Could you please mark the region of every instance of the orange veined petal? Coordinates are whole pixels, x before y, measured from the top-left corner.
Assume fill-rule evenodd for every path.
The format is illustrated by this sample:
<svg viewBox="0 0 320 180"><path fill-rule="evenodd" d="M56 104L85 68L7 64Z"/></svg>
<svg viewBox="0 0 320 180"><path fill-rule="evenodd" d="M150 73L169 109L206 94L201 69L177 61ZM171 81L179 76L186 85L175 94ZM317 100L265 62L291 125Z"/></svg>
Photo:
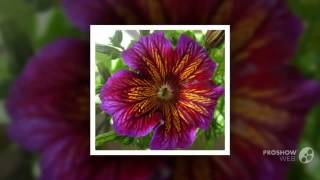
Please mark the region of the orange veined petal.
<svg viewBox="0 0 320 180"><path fill-rule="evenodd" d="M175 74L182 83L193 81L206 81L210 80L215 68L215 63L209 58L205 49L199 44L195 41L189 37L185 35L181 35L176 47L175 62L173 68L173 74Z"/></svg>

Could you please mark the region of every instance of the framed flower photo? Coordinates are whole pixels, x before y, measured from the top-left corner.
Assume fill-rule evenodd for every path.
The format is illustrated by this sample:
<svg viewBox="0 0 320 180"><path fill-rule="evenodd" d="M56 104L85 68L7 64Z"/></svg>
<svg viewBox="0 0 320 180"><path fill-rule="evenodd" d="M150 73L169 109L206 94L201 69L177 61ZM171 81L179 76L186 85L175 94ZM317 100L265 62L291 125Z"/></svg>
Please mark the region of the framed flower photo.
<svg viewBox="0 0 320 180"><path fill-rule="evenodd" d="M90 30L90 155L230 155L230 25L91 25Z"/></svg>

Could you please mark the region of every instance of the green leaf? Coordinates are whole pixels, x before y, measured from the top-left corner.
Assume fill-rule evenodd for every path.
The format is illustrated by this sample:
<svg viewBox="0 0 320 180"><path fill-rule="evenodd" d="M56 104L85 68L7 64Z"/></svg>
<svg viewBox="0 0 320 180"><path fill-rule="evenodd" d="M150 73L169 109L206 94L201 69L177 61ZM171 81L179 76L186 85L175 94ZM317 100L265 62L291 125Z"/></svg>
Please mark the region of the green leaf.
<svg viewBox="0 0 320 180"><path fill-rule="evenodd" d="M47 23L43 26L45 27L42 33L40 31L40 35L37 37L36 42L36 46L39 48L48 43L56 39L63 37L79 37L81 34L77 29L70 24L69 20L67 20L61 8L53 8L49 11L49 15L47 21Z"/></svg>
<svg viewBox="0 0 320 180"><path fill-rule="evenodd" d="M134 142L134 138L130 137L122 136L118 136L116 139L117 141L125 145L129 145L133 143Z"/></svg>
<svg viewBox="0 0 320 180"><path fill-rule="evenodd" d="M95 88L96 94L99 94L101 89L104 84L104 82L107 80L105 79L100 75L96 75L96 90Z"/></svg>
<svg viewBox="0 0 320 180"><path fill-rule="evenodd" d="M197 40L195 33L195 31L191 31L177 30L166 30L164 31L163 31L165 35L165 37L169 39L172 43L174 47L175 47L181 35L183 34L188 36L195 40Z"/></svg>
<svg viewBox="0 0 320 180"><path fill-rule="evenodd" d="M188 31L184 31L186 32L182 33L190 37L195 40L196 40L196 37L194 32L189 30Z"/></svg>
<svg viewBox="0 0 320 180"><path fill-rule="evenodd" d="M149 147L149 143L152 137L152 133L147 134L149 135L140 138L136 138L134 143L135 143L136 146L140 149L147 149Z"/></svg>
<svg viewBox="0 0 320 180"><path fill-rule="evenodd" d="M99 53L101 52L96 52L96 65L98 69L99 74L101 75L104 80L106 80L110 75L111 59L111 57L105 54Z"/></svg>
<svg viewBox="0 0 320 180"><path fill-rule="evenodd" d="M319 34L320 24L320 20L319 22L320 16L319 12L320 0L290 0L289 4L291 8L294 12L300 18L304 25L304 30L303 35L300 39L299 47L293 62L292 60L291 62L309 78L320 80L320 63L319 59L320 53L319 48L320 50L320 42L319 44L320 38Z"/></svg>
<svg viewBox="0 0 320 180"><path fill-rule="evenodd" d="M15 77L12 73L10 68L12 61L12 60L9 56L8 51L3 51L5 48L2 41L1 40L2 39L0 35L0 50L1 48L2 50L0 53L0 99L1 99L7 96L8 90L10 86L11 82L14 78Z"/></svg>
<svg viewBox="0 0 320 180"><path fill-rule="evenodd" d="M96 136L96 147L100 147L108 142L110 142L116 140L117 136L118 137L115 133L114 131L108 131L110 132L103 133Z"/></svg>
<svg viewBox="0 0 320 180"><path fill-rule="evenodd" d="M120 48L124 48L121 46L122 38L123 38L122 31L119 30L115 32L114 36L110 38L110 41L112 45Z"/></svg>
<svg viewBox="0 0 320 180"><path fill-rule="evenodd" d="M213 136L213 131L210 129L209 129L204 132L205 138L207 141L210 140Z"/></svg>
<svg viewBox="0 0 320 180"><path fill-rule="evenodd" d="M223 43L216 48L212 48L214 49L209 50L209 54L211 58L215 61L217 67L216 68L215 72L212 77L212 80L218 85L222 85L224 84L225 62L224 63L225 59L224 52L225 51L224 47L224 43Z"/></svg>
<svg viewBox="0 0 320 180"><path fill-rule="evenodd" d="M205 45L205 36L202 32L200 33L196 33L195 36L197 40L197 41L203 48Z"/></svg>
<svg viewBox="0 0 320 180"><path fill-rule="evenodd" d="M24 0L33 6L36 10L41 12L44 11L48 10L51 7L56 4L57 4L57 2L52 0Z"/></svg>
<svg viewBox="0 0 320 180"><path fill-rule="evenodd" d="M96 147L100 147L109 142L113 141L117 141L125 145L129 145L133 143L135 138L123 136L119 136L113 131L108 131L110 132L103 133L96 136Z"/></svg>
<svg viewBox="0 0 320 180"><path fill-rule="evenodd" d="M118 58L116 59L111 62L111 66L110 70L111 74L112 74L118 71L118 70L127 68L127 65L123 63L125 62L122 61L122 59Z"/></svg>
<svg viewBox="0 0 320 180"><path fill-rule="evenodd" d="M114 59L120 57L120 54L121 50L120 52L119 48L109 45L96 44L96 52L102 53L106 55L110 56L111 59Z"/></svg>
<svg viewBox="0 0 320 180"><path fill-rule="evenodd" d="M150 34L150 30L140 30L139 33L140 31L140 36L150 35L148 34Z"/></svg>
<svg viewBox="0 0 320 180"><path fill-rule="evenodd" d="M163 31L165 35L165 37L169 39L172 43L174 47L175 47L180 36L183 31L167 30L165 31Z"/></svg>

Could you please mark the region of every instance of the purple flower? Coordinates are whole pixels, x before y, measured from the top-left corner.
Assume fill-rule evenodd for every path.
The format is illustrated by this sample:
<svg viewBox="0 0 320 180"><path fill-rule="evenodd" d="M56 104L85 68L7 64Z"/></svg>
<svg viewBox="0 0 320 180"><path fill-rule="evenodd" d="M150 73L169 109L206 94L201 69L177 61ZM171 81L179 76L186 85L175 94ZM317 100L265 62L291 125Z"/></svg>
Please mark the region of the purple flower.
<svg viewBox="0 0 320 180"><path fill-rule="evenodd" d="M125 63L135 71L122 70L112 75L103 87L100 93L100 97L102 102L101 107L104 111L112 115L113 119L113 126L116 132L121 135L136 137L147 135L155 128L151 142L151 149L164 149L185 148L190 146L193 142L195 138L195 132L198 127L205 129L209 126L217 100L223 93L223 88L216 86L211 80L212 75L215 68L215 64L208 56L203 48L197 42L182 34L175 49L173 49L170 41L165 38L163 33L154 33L150 35L143 37L130 48L122 53Z"/></svg>
<svg viewBox="0 0 320 180"><path fill-rule="evenodd" d="M64 0L63 5L70 19L76 26L85 31L89 30L89 24L116 24L120 23L129 24L231 24L231 30L231 157L175 159L172 164L177 164L174 177L182 179L281 179L285 177L288 163L262 156L262 149L269 148L296 148L305 119L305 115L315 103L319 102L319 83L307 80L296 72L289 63L296 49L298 40L302 32L301 22L286 8L286 1L280 0L203 0L199 1L185 0L137 1L121 0L117 1L113 0L106 1L100 0L83 0L77 1L77 6L74 0Z"/></svg>
<svg viewBox="0 0 320 180"><path fill-rule="evenodd" d="M231 142L231 156L217 157L189 157L170 158L172 167L172 179L199 179L203 180L212 179L283 179L286 175L288 164L262 155L262 149L271 148L295 148L298 142L298 138L303 127L305 116L315 102L319 102L319 84L308 80L296 73L289 64L294 53L302 30L300 21L288 11L283 0L202 0L198 1L186 0L164 0L160 1L146 0L133 1L129 0L64 0L63 4L67 14L75 25L83 30L88 30L90 24L231 24L231 30ZM66 46L56 42L43 49L28 65L19 79L14 85L7 100L9 113L12 119L10 130L11 137L20 144L29 149L41 153L41 159L42 179L126 179L149 179L157 168L154 159L121 157L107 158L100 157L94 158L89 156L88 147L89 116L82 114L84 109L89 108L89 104L80 106L73 96L88 98L88 93L78 94L80 89L88 87L89 69L89 46L84 44L79 46L78 42L68 41ZM152 163L138 163L152 160Z"/></svg>
<svg viewBox="0 0 320 180"><path fill-rule="evenodd" d="M69 180L85 180L89 179L102 180L125 179L145 180L149 179L157 173L157 170L161 164L159 159L132 158L96 157L90 156L89 149L89 60L89 43L83 41L71 39L62 39L54 42L41 49L38 54L31 58L28 64L21 75L16 81L10 92L7 103L7 108L12 120L10 125L9 132L10 137L28 150L36 152L40 154L41 170L40 179L47 180L54 180L58 179ZM145 163L137 164L135 161L142 161Z"/></svg>

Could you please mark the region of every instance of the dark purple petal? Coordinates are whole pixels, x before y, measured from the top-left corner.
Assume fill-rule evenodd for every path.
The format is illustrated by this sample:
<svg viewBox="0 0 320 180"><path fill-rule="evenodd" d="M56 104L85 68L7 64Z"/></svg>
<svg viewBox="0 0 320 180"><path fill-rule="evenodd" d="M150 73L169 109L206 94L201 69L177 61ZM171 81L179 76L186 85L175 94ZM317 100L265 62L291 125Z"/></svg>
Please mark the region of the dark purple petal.
<svg viewBox="0 0 320 180"><path fill-rule="evenodd" d="M40 174L40 179L45 180L65 179L72 180L82 180L91 179L95 180L110 179L117 179L124 180L128 179L141 180L146 180L151 179L162 165L157 159L111 157L107 158L90 156L89 149L89 90L89 43L77 40L66 39L56 41L40 50L38 54L31 59L22 74L12 86L7 102L7 109L11 118L9 133L10 137L25 148L29 150L39 152L41 161ZM136 164L141 160L144 164Z"/></svg>
<svg viewBox="0 0 320 180"><path fill-rule="evenodd" d="M29 150L41 150L67 134L74 129L76 129L88 121L89 113L89 61L86 60L89 58L89 45L83 41L67 39L69 40L59 40L41 49L39 53L31 59L22 74L16 81L10 91L7 101L7 109L12 120L9 129L10 137Z"/></svg>
<svg viewBox="0 0 320 180"><path fill-rule="evenodd" d="M123 17L121 17L120 13L116 9L118 5L115 5L115 1L111 0L112 1L104 0L96 0L92 1L88 0L63 0L62 3L68 17L70 18L71 22L84 31L89 31L90 25L99 24L116 24L123 23L124 21Z"/></svg>
<svg viewBox="0 0 320 180"><path fill-rule="evenodd" d="M194 140L195 140L196 134L196 130L195 128L191 128L187 129L185 127L182 131L178 132L177 133L175 128L171 128L169 132L166 129L165 125L161 125L155 129L153 136L150 143L150 148L153 149L164 149L164 150L180 148L186 148L192 145Z"/></svg>
<svg viewBox="0 0 320 180"><path fill-rule="evenodd" d="M138 71L143 74L145 78L149 79L153 79L155 81L162 81L171 69L173 61L173 54L174 52L172 47L171 42L164 37L164 33L159 32L146 36L142 37L141 39L130 48L121 53L125 63L131 68Z"/></svg>
<svg viewBox="0 0 320 180"><path fill-rule="evenodd" d="M148 134L160 121L159 117L155 111L156 105L155 103L156 99L156 94L157 92L154 88L153 84L142 78L138 75L132 72L125 70L123 70L116 73L111 76L103 87L100 93L101 105L102 110L112 115L113 121L113 126L118 135L137 136L144 136Z"/></svg>
<svg viewBox="0 0 320 180"><path fill-rule="evenodd" d="M244 77L238 79L234 86L237 89L231 90L234 94L232 101L234 106L232 112L236 118L238 118L245 122L252 123L257 126L266 129L273 134L280 133L276 136L289 140L285 146L294 145L300 133L302 125L304 121L304 117L312 105L320 102L320 90L319 83L310 80L306 80L293 69L288 67L280 67L276 70L267 70L249 74L249 73Z"/></svg>
<svg viewBox="0 0 320 180"><path fill-rule="evenodd" d="M98 180L112 180L116 179L123 180L131 179L136 180L149 180L157 173L157 169L162 167L161 162L154 158L130 157L132 158L124 157L95 157L89 155L89 137L79 137L79 133L72 136L66 136L57 143L47 148L41 155L41 175L40 179L45 180L67 179L70 180L85 180L89 179ZM138 164L136 163L142 161L145 163Z"/></svg>
<svg viewBox="0 0 320 180"><path fill-rule="evenodd" d="M302 32L302 25L297 18L290 13L284 1L280 0L271 1L267 0L258 0L254 1L248 0L243 0L239 1L235 0L228 0L222 2L215 13L212 17L211 23L216 24L231 24L231 61L237 63L241 66L250 59L251 63L261 64L265 68L268 66L275 66L279 64L287 64L293 54L294 54L299 36Z"/></svg>
<svg viewBox="0 0 320 180"><path fill-rule="evenodd" d="M88 31L90 25L99 24L208 24L213 14L221 3L220 1L206 0L202 0L196 3L191 0L181 0L175 1L163 0L159 1L147 0L140 0L136 1L126 0L77 0L79 1L71 0L63 0L63 5L67 15L70 18L71 22L81 29L81 30ZM190 7L192 7L192 13L190 13Z"/></svg>
<svg viewBox="0 0 320 180"><path fill-rule="evenodd" d="M179 39L176 48L176 52L175 61L172 72L178 76L180 81L184 82L193 81L191 82L203 81L207 81L211 78L215 68L215 63L209 58L205 49L199 44L196 41L185 35L181 35Z"/></svg>
<svg viewBox="0 0 320 180"><path fill-rule="evenodd" d="M207 129L212 119L212 117L218 98L223 95L224 91L223 87L217 86L213 84L214 83L210 82L196 83L191 83L182 85L180 92L179 101L176 106L177 106L181 114L181 118L187 121L195 122L196 127L201 127L199 128Z"/></svg>
<svg viewBox="0 0 320 180"><path fill-rule="evenodd" d="M216 11L212 15L210 20L210 24L227 24L231 25L231 48L232 54L237 53L242 51L243 46L249 43L254 36L256 31L260 28L260 26L264 24L265 20L270 14L276 6L277 8L281 0L257 0L253 1L249 0L225 0L221 1Z"/></svg>
<svg viewBox="0 0 320 180"><path fill-rule="evenodd" d="M263 156L263 150L241 138L236 135L231 134L231 155L229 156L194 157L187 158L185 157L177 157L174 162L174 179L190 179L201 180L205 179L232 180L240 179L251 180L257 179L262 180L266 180L270 179L281 180L286 178L286 168L288 167L288 163L282 162L279 157Z"/></svg>
<svg viewBox="0 0 320 180"><path fill-rule="evenodd" d="M162 0L163 7L168 18L168 23L173 24L208 24L208 22L213 14L216 12L217 8L221 2L220 0L202 0L198 1L190 0Z"/></svg>
<svg viewBox="0 0 320 180"><path fill-rule="evenodd" d="M266 103L273 103L270 105L278 108L286 105L289 109L290 108L302 111L308 110L310 106L315 103L319 100L319 94L317 97L317 93L319 90L319 83L311 80L307 80L301 75L293 67L283 66L279 66L278 68L268 69L263 70L244 68L243 74L238 76L234 76L234 83L232 91L235 95L244 97L248 99L255 99L260 100ZM298 102L299 97L301 101L303 97L306 100ZM297 103L292 103L294 101Z"/></svg>
<svg viewBox="0 0 320 180"><path fill-rule="evenodd" d="M302 32L302 25L300 21L288 11L281 8L274 10L265 20L255 32L251 39L247 43L243 45L242 49L238 52L234 54L233 61L239 63L239 66L243 66L243 63L253 63L265 68L277 66L281 64L288 64L289 60L293 56L295 51L297 47L297 43Z"/></svg>
<svg viewBox="0 0 320 180"><path fill-rule="evenodd" d="M138 6L137 1L125 0L93 0L95 1L89 0L63 0L62 3L68 17L70 18L71 22L84 31L89 31L90 25L101 24L121 24L125 23L130 24L139 22L140 17L144 16L139 14L144 11Z"/></svg>
<svg viewBox="0 0 320 180"><path fill-rule="evenodd" d="M248 75L242 80L238 79L234 85L234 89L231 103L232 107L231 118L232 118L231 135L232 139L231 144L232 149L231 154L234 154L233 159L216 158L223 162L226 170L237 169L237 173L242 173L242 177L257 178L262 179L268 177L274 179L283 179L286 175L286 170L289 164L282 162L278 157L267 157L262 155L263 149L296 149L298 140L302 130L306 115L313 105L320 102L320 84L314 81L306 80L293 69L286 67L276 69L261 71ZM234 176L239 177L238 174L228 174L231 180Z"/></svg>

